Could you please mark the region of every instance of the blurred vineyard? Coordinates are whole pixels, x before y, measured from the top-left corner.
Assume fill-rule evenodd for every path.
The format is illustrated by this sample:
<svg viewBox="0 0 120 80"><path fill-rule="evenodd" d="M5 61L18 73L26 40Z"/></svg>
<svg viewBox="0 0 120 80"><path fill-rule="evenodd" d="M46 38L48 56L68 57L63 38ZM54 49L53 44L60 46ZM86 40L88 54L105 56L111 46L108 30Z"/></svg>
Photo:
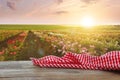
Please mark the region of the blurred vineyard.
<svg viewBox="0 0 120 80"><path fill-rule="evenodd" d="M49 29L42 29L43 27L42 25L42 28L35 30L30 27L30 29L30 30L20 30L22 31L16 30L0 30L0 59L1 61L12 60L29 60L30 57L42 57L48 55L52 55L61 56L65 54L67 52L71 52L78 53L78 54L87 52L89 54L98 56L106 53L107 52L115 50L120 50L120 28L119 26L115 27L102 27L91 29L85 29L73 27L72 28L68 27L64 28L59 26L59 28L53 29L52 28L48 30ZM29 29L29 27L27 27L28 29Z"/></svg>

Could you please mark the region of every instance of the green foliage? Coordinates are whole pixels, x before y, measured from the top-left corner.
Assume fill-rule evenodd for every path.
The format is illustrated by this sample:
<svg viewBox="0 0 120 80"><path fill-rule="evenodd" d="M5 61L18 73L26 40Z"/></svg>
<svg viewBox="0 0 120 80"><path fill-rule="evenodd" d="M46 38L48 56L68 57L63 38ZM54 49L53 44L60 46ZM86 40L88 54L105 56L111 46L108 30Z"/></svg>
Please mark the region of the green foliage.
<svg viewBox="0 0 120 80"><path fill-rule="evenodd" d="M0 60L28 60L30 56L31 57L40 57L48 55L52 55L61 56L70 51L70 52L79 53L87 52L93 55L101 55L106 53L107 52L115 50L120 50L120 26L97 26L90 29L85 29L81 27L76 26L72 26L68 27L69 26L47 25L0 25ZM32 30L27 33L29 34L23 35L25 34L19 35L19 36L18 40L16 35L22 31L26 32L26 31L30 30ZM13 41L15 42L11 42L11 40ZM10 42L8 45L8 41ZM20 29L20 31L17 30ZM23 37L19 37L21 36L23 36Z"/></svg>
<svg viewBox="0 0 120 80"><path fill-rule="evenodd" d="M52 46L51 50L52 49L53 49L51 53L54 53L52 54L60 56L61 54L65 54L65 52L69 52L69 51L77 53L82 53L84 47L85 49L86 47L86 52L88 52L94 55L100 55L104 54L109 51L118 50L120 50L120 43L119 39L120 39L118 35L120 34L120 33L116 33L112 32L113 33L106 31L108 32L95 32L97 31L93 32L71 32L73 31L69 32L55 31L50 31L46 32L42 31L34 31L35 34L39 36L40 40L44 40L44 43L49 43L49 45L45 47ZM62 36L57 35L57 34L61 34Z"/></svg>

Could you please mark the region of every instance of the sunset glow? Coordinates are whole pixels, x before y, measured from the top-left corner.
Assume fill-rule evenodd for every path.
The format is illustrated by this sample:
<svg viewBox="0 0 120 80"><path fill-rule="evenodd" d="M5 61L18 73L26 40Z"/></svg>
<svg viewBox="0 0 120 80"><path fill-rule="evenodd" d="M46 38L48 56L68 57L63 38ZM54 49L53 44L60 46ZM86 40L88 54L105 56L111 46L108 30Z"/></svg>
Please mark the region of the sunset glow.
<svg viewBox="0 0 120 80"><path fill-rule="evenodd" d="M95 22L93 18L92 17L88 17L86 16L82 18L80 23L81 25L82 26L88 28L93 27L95 24Z"/></svg>
<svg viewBox="0 0 120 80"><path fill-rule="evenodd" d="M82 21L82 25L87 26L87 27L90 26L94 25L94 20L92 19L95 19L96 24L120 24L120 19L119 15L120 13L120 7L119 2L120 4L120 0L0 0L0 24L81 24L81 19ZM94 18L88 18L88 17L83 15L91 15L89 16ZM92 15L94 16L91 16Z"/></svg>

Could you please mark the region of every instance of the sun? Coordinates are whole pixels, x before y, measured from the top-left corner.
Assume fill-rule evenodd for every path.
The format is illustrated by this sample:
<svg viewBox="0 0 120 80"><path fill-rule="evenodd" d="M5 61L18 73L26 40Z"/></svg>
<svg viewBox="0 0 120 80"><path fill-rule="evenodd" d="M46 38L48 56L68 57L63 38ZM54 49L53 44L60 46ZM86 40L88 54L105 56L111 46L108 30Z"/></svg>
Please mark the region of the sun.
<svg viewBox="0 0 120 80"><path fill-rule="evenodd" d="M93 18L89 16L86 16L81 19L81 24L80 22L81 26L82 26L86 28L89 28L94 26L95 24L95 22Z"/></svg>

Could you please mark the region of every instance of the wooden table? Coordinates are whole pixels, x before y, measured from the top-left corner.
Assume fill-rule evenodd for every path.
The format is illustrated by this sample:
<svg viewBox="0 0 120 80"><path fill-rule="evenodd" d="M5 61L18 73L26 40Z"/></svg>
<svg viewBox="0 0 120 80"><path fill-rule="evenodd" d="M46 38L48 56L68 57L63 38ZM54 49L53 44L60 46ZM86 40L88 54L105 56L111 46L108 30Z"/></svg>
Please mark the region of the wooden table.
<svg viewBox="0 0 120 80"><path fill-rule="evenodd" d="M3 62L0 62L0 80L120 80L120 73L118 72L110 72L106 71L92 70L88 70L72 69L64 69L48 68L40 68L36 66L33 66L31 62L32 61L7 61Z"/></svg>

